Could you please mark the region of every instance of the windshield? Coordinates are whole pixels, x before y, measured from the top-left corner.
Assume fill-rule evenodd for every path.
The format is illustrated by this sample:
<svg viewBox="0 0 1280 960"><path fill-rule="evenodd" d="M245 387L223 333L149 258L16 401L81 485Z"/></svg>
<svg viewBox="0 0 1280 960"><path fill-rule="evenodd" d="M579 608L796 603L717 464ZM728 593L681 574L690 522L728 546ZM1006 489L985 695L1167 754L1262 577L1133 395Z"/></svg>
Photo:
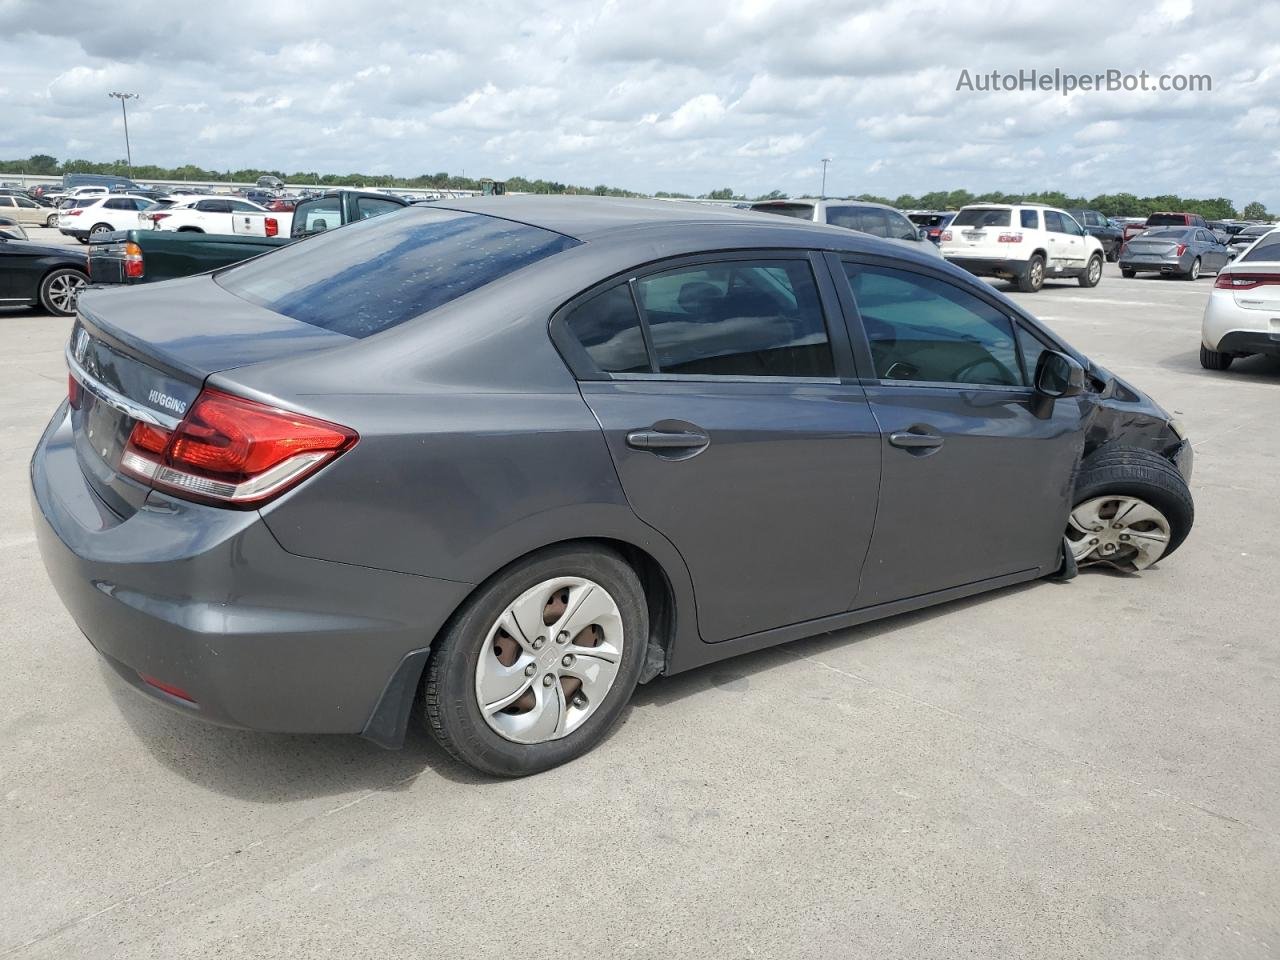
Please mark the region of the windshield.
<svg viewBox="0 0 1280 960"><path fill-rule="evenodd" d="M1011 211L1007 209L974 207L961 210L954 219L952 226L961 227L969 226L978 227L1009 227L1011 220Z"/></svg>
<svg viewBox="0 0 1280 960"><path fill-rule="evenodd" d="M360 339L417 317L535 262L577 245L579 241L550 231L494 217L437 209L410 207L396 213L368 219L314 237L216 273L215 282L231 293L287 317Z"/></svg>

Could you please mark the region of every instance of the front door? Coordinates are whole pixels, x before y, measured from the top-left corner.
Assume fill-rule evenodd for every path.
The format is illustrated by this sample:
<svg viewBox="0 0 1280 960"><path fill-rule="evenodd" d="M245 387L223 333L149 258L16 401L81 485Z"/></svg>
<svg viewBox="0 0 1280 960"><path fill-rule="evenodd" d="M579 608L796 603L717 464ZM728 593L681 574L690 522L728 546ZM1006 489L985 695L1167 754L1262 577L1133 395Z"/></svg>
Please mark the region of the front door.
<svg viewBox="0 0 1280 960"><path fill-rule="evenodd" d="M1054 210L1044 210L1043 215L1048 238L1050 262L1047 273L1050 277L1054 274L1072 276L1082 271L1085 265L1085 253L1084 230L1070 217Z"/></svg>
<svg viewBox="0 0 1280 960"><path fill-rule="evenodd" d="M877 521L855 606L866 607L1030 571L1046 574L1055 569L1071 504L1073 473L1083 447L1087 401L1081 398L1059 401L1038 417L1027 367L1044 346L1037 333L998 305L940 275L867 262L843 262L856 312L852 334L874 377L863 381L883 438L883 472Z"/></svg>
<svg viewBox="0 0 1280 960"><path fill-rule="evenodd" d="M558 315L553 328L572 336L594 368L581 383L582 394L600 423L628 500L638 516L666 536L681 553L692 576L701 638L712 643L846 611L852 602L874 523L881 459L879 434L862 388L853 382L847 337L826 265L804 253L784 252L746 259L702 259L643 273L596 293Z"/></svg>

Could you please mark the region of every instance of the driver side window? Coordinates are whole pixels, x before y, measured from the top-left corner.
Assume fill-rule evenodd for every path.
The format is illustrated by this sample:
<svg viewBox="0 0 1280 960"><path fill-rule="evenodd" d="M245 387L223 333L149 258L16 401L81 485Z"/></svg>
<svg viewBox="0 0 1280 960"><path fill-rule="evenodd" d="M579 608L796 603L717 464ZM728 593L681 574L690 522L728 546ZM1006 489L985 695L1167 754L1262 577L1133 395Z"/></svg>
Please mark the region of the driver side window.
<svg viewBox="0 0 1280 960"><path fill-rule="evenodd" d="M876 377L885 380L980 385L1025 386L1011 319L984 301L949 282L931 276L879 266L847 263L843 264L871 347Z"/></svg>

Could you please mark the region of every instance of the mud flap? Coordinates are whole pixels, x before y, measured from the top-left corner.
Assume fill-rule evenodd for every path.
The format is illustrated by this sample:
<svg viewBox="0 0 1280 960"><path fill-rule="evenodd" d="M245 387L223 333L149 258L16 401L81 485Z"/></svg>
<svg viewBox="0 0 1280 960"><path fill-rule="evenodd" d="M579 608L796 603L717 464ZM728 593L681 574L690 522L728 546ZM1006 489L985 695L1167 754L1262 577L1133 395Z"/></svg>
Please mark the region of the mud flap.
<svg viewBox="0 0 1280 960"><path fill-rule="evenodd" d="M1078 567L1072 552L1069 540L1064 536L1062 542L1062 560L1059 568L1050 578L1059 581L1067 581L1076 577L1078 573Z"/></svg>

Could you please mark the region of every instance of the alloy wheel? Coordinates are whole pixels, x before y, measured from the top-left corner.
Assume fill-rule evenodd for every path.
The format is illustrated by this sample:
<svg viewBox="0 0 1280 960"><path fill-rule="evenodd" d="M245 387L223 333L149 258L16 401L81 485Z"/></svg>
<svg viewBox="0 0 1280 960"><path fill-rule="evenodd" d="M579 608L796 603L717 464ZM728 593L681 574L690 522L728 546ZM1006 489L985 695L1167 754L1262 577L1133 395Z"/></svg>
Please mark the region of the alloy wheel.
<svg viewBox="0 0 1280 960"><path fill-rule="evenodd" d="M1031 265L1031 282L1033 286L1038 288L1043 283L1043 265L1037 261Z"/></svg>
<svg viewBox="0 0 1280 960"><path fill-rule="evenodd" d="M50 281L47 288L47 294L50 304L59 311L67 314L74 313L76 301L79 290L85 285L86 281L81 275L69 272L54 276Z"/></svg>
<svg viewBox="0 0 1280 960"><path fill-rule="evenodd" d="M561 739L580 727L602 704L618 675L624 641L621 615L616 602L601 585L580 577L559 577L539 583L516 598L489 629L479 655L475 675L475 698L486 724L499 735L513 742L531 744Z"/></svg>
<svg viewBox="0 0 1280 960"><path fill-rule="evenodd" d="M1089 280L1091 285L1095 285L1100 281L1102 270L1102 263L1099 258L1095 257L1091 259L1089 266Z"/></svg>
<svg viewBox="0 0 1280 960"><path fill-rule="evenodd" d="M1107 563L1123 569L1141 570L1155 563L1166 550L1171 536L1170 523L1162 512L1139 498L1119 495L1107 495L1091 499L1077 506L1071 513L1066 533L1076 564Z"/></svg>

